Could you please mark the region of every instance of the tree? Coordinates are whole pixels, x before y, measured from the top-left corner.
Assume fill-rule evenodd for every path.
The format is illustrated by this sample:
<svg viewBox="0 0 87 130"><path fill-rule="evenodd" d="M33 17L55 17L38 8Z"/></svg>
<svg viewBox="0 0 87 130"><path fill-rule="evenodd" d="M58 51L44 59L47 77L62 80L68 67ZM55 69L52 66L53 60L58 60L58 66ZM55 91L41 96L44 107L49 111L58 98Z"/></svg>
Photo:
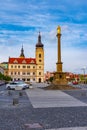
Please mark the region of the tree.
<svg viewBox="0 0 87 130"><path fill-rule="evenodd" d="M12 80L10 76L4 76L1 72L0 74L0 80L3 80L8 81Z"/></svg>
<svg viewBox="0 0 87 130"><path fill-rule="evenodd" d="M51 83L53 81L53 77L50 77L49 80Z"/></svg>

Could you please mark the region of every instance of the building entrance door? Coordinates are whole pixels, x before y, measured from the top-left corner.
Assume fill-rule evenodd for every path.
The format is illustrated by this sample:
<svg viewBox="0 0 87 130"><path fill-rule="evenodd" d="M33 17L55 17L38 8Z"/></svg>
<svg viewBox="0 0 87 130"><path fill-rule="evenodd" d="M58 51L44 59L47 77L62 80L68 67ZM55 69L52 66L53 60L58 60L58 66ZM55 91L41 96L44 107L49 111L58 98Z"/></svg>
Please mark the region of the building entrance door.
<svg viewBox="0 0 87 130"><path fill-rule="evenodd" d="M39 78L39 83L41 83L41 78Z"/></svg>

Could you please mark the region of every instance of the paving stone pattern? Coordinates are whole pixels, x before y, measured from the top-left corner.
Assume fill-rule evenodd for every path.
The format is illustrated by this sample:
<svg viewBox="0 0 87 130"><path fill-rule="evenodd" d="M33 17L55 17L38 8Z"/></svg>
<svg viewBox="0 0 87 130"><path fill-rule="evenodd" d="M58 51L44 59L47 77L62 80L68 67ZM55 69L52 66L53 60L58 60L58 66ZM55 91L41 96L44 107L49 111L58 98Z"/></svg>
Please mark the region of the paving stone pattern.
<svg viewBox="0 0 87 130"><path fill-rule="evenodd" d="M57 107L39 108L33 108L32 104L25 91L21 91L23 92L23 95L21 96L19 96L19 91L11 91L11 95L8 95L8 91L6 89L3 93L2 89L0 92L0 130L62 130L66 129L68 130L70 127L70 130L72 130L73 127L83 127L87 126L87 108L86 106L70 107ZM12 104L13 98L13 97L17 96L19 100L19 104L15 105ZM64 93L69 93L70 95L74 95L73 92L66 92ZM35 126L31 128L30 126ZM85 130L87 127L84 129L82 130ZM77 129L80 130L82 129ZM76 128L75 130L77 130Z"/></svg>

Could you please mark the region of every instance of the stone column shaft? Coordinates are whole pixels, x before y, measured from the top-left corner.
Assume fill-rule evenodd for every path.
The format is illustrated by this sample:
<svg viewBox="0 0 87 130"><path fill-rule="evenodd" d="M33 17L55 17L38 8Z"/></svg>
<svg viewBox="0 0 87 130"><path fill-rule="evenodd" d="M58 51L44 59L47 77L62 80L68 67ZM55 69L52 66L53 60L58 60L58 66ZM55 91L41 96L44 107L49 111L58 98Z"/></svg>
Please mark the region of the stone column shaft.
<svg viewBox="0 0 87 130"><path fill-rule="evenodd" d="M58 42L58 51L57 49L58 53L58 55L57 64L56 62L57 66L57 72L62 72L62 68L61 55L61 33L59 33L57 34Z"/></svg>
<svg viewBox="0 0 87 130"><path fill-rule="evenodd" d="M61 34L59 34L57 35L58 39L58 63L61 63L61 41L60 37L61 39Z"/></svg>

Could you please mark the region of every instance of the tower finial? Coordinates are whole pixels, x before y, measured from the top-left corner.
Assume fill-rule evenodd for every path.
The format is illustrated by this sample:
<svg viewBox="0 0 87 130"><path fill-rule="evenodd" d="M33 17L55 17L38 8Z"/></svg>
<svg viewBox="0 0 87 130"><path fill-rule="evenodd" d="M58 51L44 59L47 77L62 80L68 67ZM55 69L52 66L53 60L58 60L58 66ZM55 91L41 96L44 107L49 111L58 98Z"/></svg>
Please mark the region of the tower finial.
<svg viewBox="0 0 87 130"><path fill-rule="evenodd" d="M23 45L22 43L22 47L23 49Z"/></svg>
<svg viewBox="0 0 87 130"><path fill-rule="evenodd" d="M20 58L24 58L25 57L24 54L23 43L22 46L21 51Z"/></svg>
<svg viewBox="0 0 87 130"><path fill-rule="evenodd" d="M41 43L41 37L40 32L39 30L38 42L39 43Z"/></svg>
<svg viewBox="0 0 87 130"><path fill-rule="evenodd" d="M43 47L43 44L41 42L41 35L39 30L38 40L38 44L37 42L36 47Z"/></svg>

